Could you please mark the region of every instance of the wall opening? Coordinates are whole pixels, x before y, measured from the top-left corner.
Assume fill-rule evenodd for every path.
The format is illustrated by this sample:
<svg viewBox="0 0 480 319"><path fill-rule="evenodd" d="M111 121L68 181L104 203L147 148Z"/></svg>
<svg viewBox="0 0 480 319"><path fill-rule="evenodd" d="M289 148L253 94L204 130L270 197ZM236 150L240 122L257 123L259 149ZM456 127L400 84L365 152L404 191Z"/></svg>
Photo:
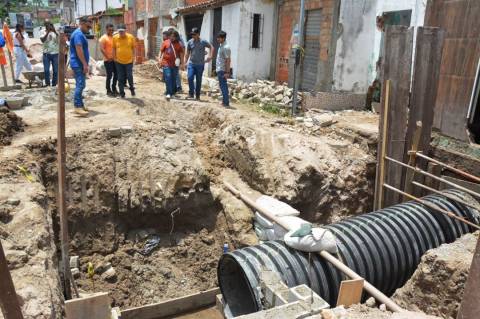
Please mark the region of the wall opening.
<svg viewBox="0 0 480 319"><path fill-rule="evenodd" d="M263 33L263 24L264 20L262 14L252 14L251 17L251 21L250 44L250 48L255 49L261 49L262 47Z"/></svg>
<svg viewBox="0 0 480 319"><path fill-rule="evenodd" d="M192 36L191 37L190 31L191 33L192 28L196 28L201 29L203 20L203 14L190 14L192 15L187 15L184 17L186 34L187 36L187 40L190 40Z"/></svg>

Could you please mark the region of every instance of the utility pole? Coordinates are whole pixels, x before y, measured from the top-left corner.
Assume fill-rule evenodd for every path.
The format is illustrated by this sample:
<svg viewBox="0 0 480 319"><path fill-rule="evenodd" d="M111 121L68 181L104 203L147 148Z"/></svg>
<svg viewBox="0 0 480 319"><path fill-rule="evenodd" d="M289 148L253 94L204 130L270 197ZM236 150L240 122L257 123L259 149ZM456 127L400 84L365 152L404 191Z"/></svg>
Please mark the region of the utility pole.
<svg viewBox="0 0 480 319"><path fill-rule="evenodd" d="M71 289L70 282L71 276L69 262L69 249L68 220L66 200L65 196L66 184L66 158L65 123L65 56L63 53L65 50L65 35L62 29L59 35L60 40L59 44L58 83L58 98L57 121L57 150L58 172L58 184L57 207L60 218L60 234L63 274L64 291L65 299L67 300L71 299Z"/></svg>
<svg viewBox="0 0 480 319"><path fill-rule="evenodd" d="M304 33L305 11L305 0L301 0L300 9L300 16L298 24L298 44L294 48L294 54L295 58L294 61L294 69L293 88L292 111L292 115L295 115L297 111L297 107L298 99L297 97L299 88L300 80L300 76L301 66L303 62L302 57L304 51L303 47L304 43Z"/></svg>
<svg viewBox="0 0 480 319"><path fill-rule="evenodd" d="M15 290L11 276L8 267L6 259L1 242L0 240L0 282L2 283L2 287L0 290L0 309L6 319L23 319L23 317L18 299Z"/></svg>

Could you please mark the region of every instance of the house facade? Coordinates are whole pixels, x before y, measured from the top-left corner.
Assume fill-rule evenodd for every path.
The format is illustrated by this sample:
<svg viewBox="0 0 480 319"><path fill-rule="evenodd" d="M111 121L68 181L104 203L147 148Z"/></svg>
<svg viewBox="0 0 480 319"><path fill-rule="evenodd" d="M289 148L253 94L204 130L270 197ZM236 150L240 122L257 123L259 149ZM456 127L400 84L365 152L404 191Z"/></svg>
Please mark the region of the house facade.
<svg viewBox="0 0 480 319"><path fill-rule="evenodd" d="M365 94L376 76L376 64L379 57L383 33L376 26L376 16L385 16L388 23L415 26L422 26L424 20L426 1L420 0L306 0L304 44L304 61L301 73L302 89L309 91L332 92L341 92L357 94ZM278 35L274 77L278 82L286 82L292 79L293 63L291 48L294 31L298 28L298 23L300 8L300 0L286 0L278 3L278 9L279 15L276 34Z"/></svg>
<svg viewBox="0 0 480 319"><path fill-rule="evenodd" d="M231 64L233 77L240 80L249 81L269 78L272 64L275 14L275 0L252 0L236 1L228 0L204 1L188 0L185 6L176 10L179 30L184 38L188 39L190 30L194 27L201 28L201 37L208 40L217 48L216 35L221 29L227 33L227 43L231 46L232 56ZM211 74L215 67L214 62L209 65L207 69Z"/></svg>
<svg viewBox="0 0 480 319"><path fill-rule="evenodd" d="M125 2L124 0L74 0L74 8L75 18L79 19L77 18L84 16L91 16L99 12L105 11L110 8L119 8L123 6ZM68 1L62 0L65 2L72 2Z"/></svg>

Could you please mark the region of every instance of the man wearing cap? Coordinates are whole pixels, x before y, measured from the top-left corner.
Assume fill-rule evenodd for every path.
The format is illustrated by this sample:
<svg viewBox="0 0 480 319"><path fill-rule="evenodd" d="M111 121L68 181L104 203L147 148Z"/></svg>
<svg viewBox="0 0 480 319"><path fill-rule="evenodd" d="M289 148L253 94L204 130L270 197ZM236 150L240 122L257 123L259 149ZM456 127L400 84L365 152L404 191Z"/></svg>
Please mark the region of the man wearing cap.
<svg viewBox="0 0 480 319"><path fill-rule="evenodd" d="M126 27L124 24L120 24L117 29L118 33L113 38L113 53L118 79L119 93L121 98L125 98L125 92L124 90L127 79L129 85L132 96L135 96L135 92L133 80L133 65L135 54L135 38L130 34L126 32Z"/></svg>
<svg viewBox="0 0 480 319"><path fill-rule="evenodd" d="M196 99L199 100L201 91L202 82L202 78L204 70L205 64L211 61L214 53L214 47L207 41L200 38L200 30L197 28L193 28L191 32L192 38L188 41L187 46L187 51L185 59L185 64L187 64L187 75L189 87L189 98L194 98L194 93ZM205 59L206 52L205 48L209 48L209 53L207 58Z"/></svg>
<svg viewBox="0 0 480 319"><path fill-rule="evenodd" d="M91 21L86 17L81 17L79 21L79 27L70 35L70 65L74 73L76 85L74 95L74 112L80 116L88 116L88 111L84 106L82 94L86 86L86 77L89 71L88 60L89 62L89 57L88 42L85 36L91 28Z"/></svg>

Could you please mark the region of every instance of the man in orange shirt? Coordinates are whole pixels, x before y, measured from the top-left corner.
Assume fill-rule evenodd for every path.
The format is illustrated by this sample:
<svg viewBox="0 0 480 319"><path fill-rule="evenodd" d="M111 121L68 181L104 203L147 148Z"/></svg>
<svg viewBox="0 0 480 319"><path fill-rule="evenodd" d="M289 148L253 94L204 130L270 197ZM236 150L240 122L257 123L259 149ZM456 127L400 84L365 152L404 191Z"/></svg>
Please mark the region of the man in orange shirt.
<svg viewBox="0 0 480 319"><path fill-rule="evenodd" d="M164 41L162 45L160 50L160 54L158 59L160 64L163 69L163 73L165 78L166 90L166 98L168 102L172 97L176 97L177 86L176 85L176 68L181 67L179 68L183 69L184 54L184 50L179 40L179 34L176 30L170 33L170 38Z"/></svg>
<svg viewBox="0 0 480 319"><path fill-rule="evenodd" d="M117 73L114 60L113 49L113 38L114 28L113 24L106 24L106 32L99 40L100 44L100 48L102 53L104 57L104 64L106 72L106 85L107 95L111 96L115 96L118 94L116 89L117 81Z"/></svg>

